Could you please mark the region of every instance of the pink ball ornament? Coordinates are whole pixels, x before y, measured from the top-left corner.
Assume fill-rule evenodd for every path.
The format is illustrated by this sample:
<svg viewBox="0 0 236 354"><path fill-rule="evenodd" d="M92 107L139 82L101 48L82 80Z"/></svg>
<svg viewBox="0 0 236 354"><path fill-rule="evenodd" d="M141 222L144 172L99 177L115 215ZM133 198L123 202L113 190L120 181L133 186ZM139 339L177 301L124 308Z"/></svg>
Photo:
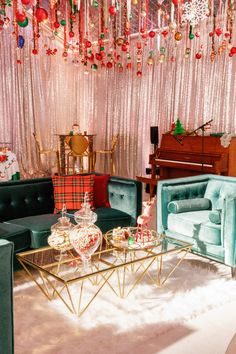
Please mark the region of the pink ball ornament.
<svg viewBox="0 0 236 354"><path fill-rule="evenodd" d="M142 76L142 72L141 71L137 71L136 75L138 76L136 77L141 77Z"/></svg>
<svg viewBox="0 0 236 354"><path fill-rule="evenodd" d="M47 19L48 18L48 14L46 10L43 8L39 8L41 7L37 8L35 12L35 16L38 22L41 22Z"/></svg>

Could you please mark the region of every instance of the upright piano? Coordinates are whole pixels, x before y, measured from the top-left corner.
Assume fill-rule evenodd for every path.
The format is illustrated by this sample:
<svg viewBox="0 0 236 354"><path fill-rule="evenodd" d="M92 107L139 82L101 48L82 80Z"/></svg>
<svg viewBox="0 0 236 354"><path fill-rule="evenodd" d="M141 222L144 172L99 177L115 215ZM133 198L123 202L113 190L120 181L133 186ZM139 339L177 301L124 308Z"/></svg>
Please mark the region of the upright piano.
<svg viewBox="0 0 236 354"><path fill-rule="evenodd" d="M229 147L226 148L221 145L220 137L214 136L192 136L188 135L184 136L180 139L170 134L163 134L162 136L160 148L156 149L155 153L149 156L149 162L152 168L152 178L155 178L156 168L159 165L160 173L160 179L172 178L189 176L208 173L223 175L236 176L236 137L232 137Z"/></svg>

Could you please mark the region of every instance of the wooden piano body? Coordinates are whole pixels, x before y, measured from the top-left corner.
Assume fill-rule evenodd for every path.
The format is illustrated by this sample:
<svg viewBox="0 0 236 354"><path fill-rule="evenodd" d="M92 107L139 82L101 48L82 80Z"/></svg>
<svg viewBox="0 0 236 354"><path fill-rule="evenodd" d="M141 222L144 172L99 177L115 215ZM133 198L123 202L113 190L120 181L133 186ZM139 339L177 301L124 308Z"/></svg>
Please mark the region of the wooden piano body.
<svg viewBox="0 0 236 354"><path fill-rule="evenodd" d="M225 148L221 145L220 137L208 136L183 136L183 139L178 141L172 134L162 134L161 147L157 149L154 154L150 154L149 161L152 167L152 179L155 176L156 166L159 166L160 172L160 179L174 178L209 173L236 176L236 137L232 137L229 147Z"/></svg>

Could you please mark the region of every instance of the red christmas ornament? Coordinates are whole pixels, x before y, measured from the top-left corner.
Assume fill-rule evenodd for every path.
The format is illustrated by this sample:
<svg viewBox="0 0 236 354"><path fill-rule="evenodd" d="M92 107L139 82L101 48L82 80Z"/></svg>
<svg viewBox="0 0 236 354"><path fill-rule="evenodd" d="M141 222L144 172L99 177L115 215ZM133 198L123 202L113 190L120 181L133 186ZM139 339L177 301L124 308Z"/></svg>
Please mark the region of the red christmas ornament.
<svg viewBox="0 0 236 354"><path fill-rule="evenodd" d="M165 38L168 34L168 31L166 30L165 29L162 33L162 34Z"/></svg>
<svg viewBox="0 0 236 354"><path fill-rule="evenodd" d="M177 6L178 5L182 3L182 0L172 0L172 3Z"/></svg>
<svg viewBox="0 0 236 354"><path fill-rule="evenodd" d="M113 65L111 62L108 62L106 66L107 66L108 69L111 69Z"/></svg>
<svg viewBox="0 0 236 354"><path fill-rule="evenodd" d="M19 22L24 22L26 18L26 17L25 13L20 13L18 10L16 13L16 20Z"/></svg>
<svg viewBox="0 0 236 354"><path fill-rule="evenodd" d="M214 32L209 32L209 36L212 37L214 36Z"/></svg>
<svg viewBox="0 0 236 354"><path fill-rule="evenodd" d="M75 36L74 32L72 31L69 32L69 37L72 38Z"/></svg>
<svg viewBox="0 0 236 354"><path fill-rule="evenodd" d="M88 48L92 47L91 46L91 42L87 40L85 42L85 46Z"/></svg>
<svg viewBox="0 0 236 354"><path fill-rule="evenodd" d="M230 53L234 54L232 55L236 54L236 47L232 47L230 51Z"/></svg>
<svg viewBox="0 0 236 354"><path fill-rule="evenodd" d="M102 59L102 55L100 53L96 53L95 56L98 61L101 61Z"/></svg>
<svg viewBox="0 0 236 354"><path fill-rule="evenodd" d="M229 38L231 36L230 33L231 32L225 32L224 36L226 37L224 38Z"/></svg>
<svg viewBox="0 0 236 354"><path fill-rule="evenodd" d="M41 22L47 19L48 18L48 14L46 10L43 8L37 8L35 12L35 16L38 22Z"/></svg>
<svg viewBox="0 0 236 354"><path fill-rule="evenodd" d="M57 28L56 29L60 27L60 23L57 21L55 21L53 25L55 27L53 28Z"/></svg>
<svg viewBox="0 0 236 354"><path fill-rule="evenodd" d="M111 16L114 16L116 14L116 10L115 6L110 6L108 10Z"/></svg>
<svg viewBox="0 0 236 354"><path fill-rule="evenodd" d="M66 52L62 52L64 53L62 54L65 59L68 55L69 54L65 51Z"/></svg>
<svg viewBox="0 0 236 354"><path fill-rule="evenodd" d="M136 75L138 76L136 77L141 77L142 76L142 72L141 71L137 71Z"/></svg>
<svg viewBox="0 0 236 354"><path fill-rule="evenodd" d="M195 59L201 59L202 55L201 52L197 52L199 53L196 53L195 57L197 58Z"/></svg>
<svg viewBox="0 0 236 354"><path fill-rule="evenodd" d="M219 36L222 34L222 29L221 28L217 28L215 31L216 35Z"/></svg>
<svg viewBox="0 0 236 354"><path fill-rule="evenodd" d="M122 51L126 52L127 50L127 45L125 44L123 44L121 48L122 50Z"/></svg>
<svg viewBox="0 0 236 354"><path fill-rule="evenodd" d="M131 63L127 63L127 67L126 65L127 69L131 69L132 65Z"/></svg>
<svg viewBox="0 0 236 354"><path fill-rule="evenodd" d="M25 5L29 5L31 2L31 0L21 0L22 4Z"/></svg>
<svg viewBox="0 0 236 354"><path fill-rule="evenodd" d="M150 39L151 38L155 37L155 33L156 34L154 31L150 31L149 34Z"/></svg>
<svg viewBox="0 0 236 354"><path fill-rule="evenodd" d="M37 55L38 54L38 50L37 49L33 49L32 52L32 54Z"/></svg>
<svg viewBox="0 0 236 354"><path fill-rule="evenodd" d="M73 22L77 21L76 20L76 16L73 14L72 13L70 17Z"/></svg>

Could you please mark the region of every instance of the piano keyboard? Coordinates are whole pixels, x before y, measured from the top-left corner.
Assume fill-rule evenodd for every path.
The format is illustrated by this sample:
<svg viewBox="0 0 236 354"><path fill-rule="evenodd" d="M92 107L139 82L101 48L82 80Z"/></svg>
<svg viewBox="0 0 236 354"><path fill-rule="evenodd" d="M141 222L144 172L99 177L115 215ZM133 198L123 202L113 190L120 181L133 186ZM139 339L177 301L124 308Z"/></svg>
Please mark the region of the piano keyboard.
<svg viewBox="0 0 236 354"><path fill-rule="evenodd" d="M191 165L207 167L213 167L213 165L212 164L196 163L192 162L180 161L169 160L161 159L156 158L155 160L157 163L158 164L160 162L165 162L177 164Z"/></svg>

